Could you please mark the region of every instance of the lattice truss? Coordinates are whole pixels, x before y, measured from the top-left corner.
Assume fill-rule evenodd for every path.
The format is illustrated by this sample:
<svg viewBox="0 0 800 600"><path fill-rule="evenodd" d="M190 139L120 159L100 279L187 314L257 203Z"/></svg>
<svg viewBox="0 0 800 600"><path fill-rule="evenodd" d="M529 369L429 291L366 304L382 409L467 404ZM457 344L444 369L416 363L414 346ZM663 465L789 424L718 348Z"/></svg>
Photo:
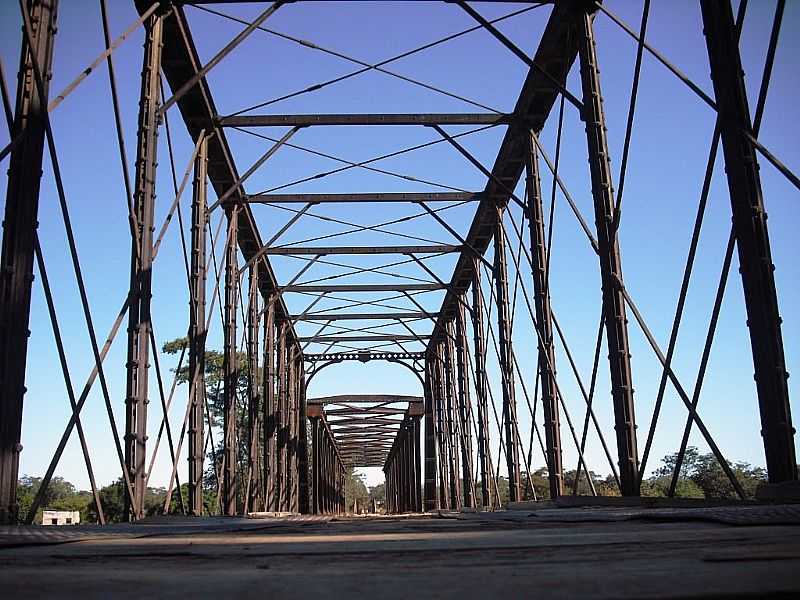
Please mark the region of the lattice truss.
<svg viewBox="0 0 800 600"><path fill-rule="evenodd" d="M536 497L532 472L543 463L550 497L577 492L581 480L594 495L600 482L592 470L610 472L607 484L623 495L638 496L666 404L678 405L679 435L667 443L679 453L669 488L673 494L689 439L699 439L713 452L740 497L745 494L712 431L725 427L702 418L702 390L731 268L739 261L751 345L742 352L753 364L770 483L797 479L784 349L758 163L785 178L796 201L799 179L759 138L786 5L778 0L764 47L756 96L747 101L738 38L749 17L745 1L735 15L728 0L699 1L708 56L695 57L712 72L711 85L696 82L648 41L650 0L643 0L638 26L630 25L605 4L577 1L446 6L470 22L468 26L375 62L287 32L278 23L299 6L281 1L236 8L214 3L134 1L139 17L121 34L111 31L106 0L100 1L105 50L57 95L49 88L57 18L56 1L20 0L24 39L15 106L4 70L2 84L9 139L0 156L9 166L2 255L0 513L6 522L14 518L34 258L72 411L30 515L34 516L73 431L77 430L98 513L104 519L80 414L93 388L100 387L131 520L144 516L144 495L159 452L169 452L168 512L175 489L182 512L204 514L203 488L214 488L223 514L253 511L339 512L344 509L344 472L350 466L380 466L387 475L387 509L394 511L500 505L500 477L508 481L510 501ZM637 99L648 69L673 76L715 124L703 181L693 182L699 198L671 321L652 329L636 296L663 282L657 272L632 289L623 277L624 207L645 201L624 194L631 163L658 139L637 138L637 122L669 106L643 106ZM104 62L122 173L124 204L132 242L130 288L120 291L121 308L103 343L89 306L92 295L70 215L76 200L69 198L50 118ZM87 380L71 371L37 231L39 176L44 155L53 180L93 359ZM695 363L676 368L681 324L693 300L689 294L715 169L722 173L721 154L733 218ZM520 70L504 110L428 78L408 76L402 65L456 44L460 53L496 51ZM396 363L412 371L420 397L350 395L307 399L308 383L323 369L349 361ZM603 94L595 29L600 23L629 38L633 67L625 83L613 82L615 96L626 93L626 127L612 169ZM161 249L173 238L182 250L171 276L189 302L189 318L171 382L152 317L167 300L153 282ZM113 61L118 47L145 33L135 141L125 124ZM411 89L469 112L354 112L350 105L335 113L307 109L342 104L331 90L356 85L365 105L401 106L391 93ZM118 337L127 337L125 417L120 419L104 360ZM272 71L297 74L310 55L331 65L331 78L297 85L270 81ZM650 398L635 401L631 346L647 356ZM536 51L528 52L503 31L519 22L536 23ZM286 56L254 56L244 47L260 37L285 44ZM216 376L224 414L219 428L210 415L206 379ZM587 308L558 286L568 278L582 278ZM582 172L563 166L569 155L589 159ZM666 243L670 253L685 252L686 241L674 235ZM192 143L178 151L178 121L182 121ZM178 474L188 458L188 498L184 498ZM222 365L206 365L206 352L222 348ZM194 35L196 25L221 32L216 40ZM216 458L207 474L209 447ZM298 114L277 113L298 106Z"/></svg>

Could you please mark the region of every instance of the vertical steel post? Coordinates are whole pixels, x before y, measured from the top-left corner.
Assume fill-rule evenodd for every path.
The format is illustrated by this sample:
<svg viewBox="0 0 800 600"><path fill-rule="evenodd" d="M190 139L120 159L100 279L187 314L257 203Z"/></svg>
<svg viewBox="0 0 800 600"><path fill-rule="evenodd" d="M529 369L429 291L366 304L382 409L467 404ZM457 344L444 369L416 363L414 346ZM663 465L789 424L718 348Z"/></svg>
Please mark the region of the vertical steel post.
<svg viewBox="0 0 800 600"><path fill-rule="evenodd" d="M275 402L276 406L276 482L275 487L276 511L286 511L285 476L285 460L287 431L286 427L287 365L286 357L287 353L287 323L281 319L277 327L278 334L277 345L277 381Z"/></svg>
<svg viewBox="0 0 800 600"><path fill-rule="evenodd" d="M494 270L496 289L497 319L499 338L499 357L503 398L503 421L505 436L505 444L509 486L509 501L515 502L520 500L520 480L519 447L512 350L509 308L505 234L503 224L504 209L498 206L494 235Z"/></svg>
<svg viewBox="0 0 800 600"><path fill-rule="evenodd" d="M473 462L471 403L470 399L469 380L467 369L467 358L468 348L465 323L465 308L463 298L456 314L455 345L458 391L458 411L462 461L463 487L463 505L470 508L475 507L473 471Z"/></svg>
<svg viewBox="0 0 800 600"><path fill-rule="evenodd" d="M151 324L152 269L157 145L159 118L160 68L162 44L162 18L157 12L145 22L145 36L138 123L137 150L133 213L136 219L135 236L132 241L127 360L125 461L135 497L132 501L125 493L125 517L142 518L146 483L146 457L149 351ZM131 515L132 506L139 506L139 514Z"/></svg>
<svg viewBox="0 0 800 600"><path fill-rule="evenodd" d="M776 287L758 164L755 148L746 137L752 130L743 72L730 1L720 0L713 2L701 0L702 15L712 78L718 110L720 129L742 280L753 359L767 469L770 483L796 480L798 476L786 368Z"/></svg>
<svg viewBox="0 0 800 600"><path fill-rule="evenodd" d="M555 354L553 342L553 331L547 268L548 252L546 244L537 147L532 132L527 136L526 167L526 185L529 220L535 308L538 327L538 367L541 379L541 394L544 416L550 496L555 499L562 494L563 478L562 453L560 434L560 426L555 367Z"/></svg>
<svg viewBox="0 0 800 600"><path fill-rule="evenodd" d="M449 487L448 471L447 434L444 417L444 396L442 368L442 343L438 343L434 349L435 356L434 369L434 400L436 415L437 450L438 460L438 483L439 509L450 509L449 495L448 491Z"/></svg>
<svg viewBox="0 0 800 600"><path fill-rule="evenodd" d="M207 171L207 141L205 137L200 143L194 167L193 196L191 222L190 320L189 335L189 375L195 382L193 388L190 383L190 411L188 433L188 486L190 515L201 516L203 512L203 487L205 392L206 297L206 275Z"/></svg>
<svg viewBox="0 0 800 600"><path fill-rule="evenodd" d="M224 379L223 383L224 449L223 494L223 513L230 516L237 514L237 393L239 373L237 355L238 263L237 259L238 237L238 210L234 207L229 213L231 231L226 248L225 259L225 286L223 367Z"/></svg>
<svg viewBox="0 0 800 600"><path fill-rule="evenodd" d="M424 388L424 503L424 511L432 511L438 509L438 500L436 474L437 456L434 405L432 363L431 352L426 355L425 365Z"/></svg>
<svg viewBox="0 0 800 600"><path fill-rule="evenodd" d="M638 456L632 379L626 312L622 289L623 281L621 257L617 237L614 232L614 201L611 170L592 21L593 16L587 13L580 17L578 39L583 99L583 119L586 124L588 151L601 275L603 307L605 318L617 442L621 491L624 496L639 496Z"/></svg>
<svg viewBox="0 0 800 600"><path fill-rule="evenodd" d="M287 437L285 473L286 477L286 497L287 511L296 511L297 489L297 473L296 464L297 442L296 374L295 350L294 346L288 346L287 351Z"/></svg>
<svg viewBox="0 0 800 600"><path fill-rule="evenodd" d="M259 487L258 482L260 478L259 457L259 421L261 397L261 389L259 361L259 345L258 341L260 326L258 265L254 264L249 267L248 308L247 317L248 400L248 469L249 479L247 483L247 506L249 510L256 510L257 501L259 497Z"/></svg>
<svg viewBox="0 0 800 600"><path fill-rule="evenodd" d="M319 423L320 417L310 416L311 430L312 454L312 470L311 493L311 510L312 514L320 514L320 461L319 457L320 451L320 442L319 435L320 425Z"/></svg>
<svg viewBox="0 0 800 600"><path fill-rule="evenodd" d="M298 509L301 514L309 514L309 490L308 473L309 469L308 444L308 426L306 396L305 374L303 368L303 361L302 354L300 351L297 365L298 381L298 460L299 502Z"/></svg>
<svg viewBox="0 0 800 600"><path fill-rule="evenodd" d="M476 257L473 264L472 297L472 316L474 359L475 382L477 413L477 449L479 472L481 481L482 503L483 507L492 507L492 500L491 488L493 479L490 470L489 462L488 403L488 391L485 366L486 350L484 332L484 313L481 286L480 263Z"/></svg>
<svg viewBox="0 0 800 600"><path fill-rule="evenodd" d="M415 416L413 423L413 472L414 476L412 482L414 492L413 497L413 510L416 512L421 512L423 508L421 495L422 485L420 467L421 452L420 435L420 416Z"/></svg>
<svg viewBox="0 0 800 600"><path fill-rule="evenodd" d="M17 524L18 508L16 495L21 444L21 434L29 326L34 253L38 216L39 195L45 137L48 99L40 97L33 71L34 60L43 74L44 94L48 93L56 28L57 2L34 0L26 3L33 29L33 47L29 47L24 34L22 42L15 112L11 135L12 139L22 138L10 154L0 269L0 524Z"/></svg>
<svg viewBox="0 0 800 600"><path fill-rule="evenodd" d="M275 386L275 364L276 360L275 345L275 319L274 300L272 296L265 299L266 304L264 334L263 385L263 408L264 412L263 416L264 462L263 466L264 470L264 511L277 511L276 500L276 451L277 447L276 440L277 432Z"/></svg>
<svg viewBox="0 0 800 600"><path fill-rule="evenodd" d="M453 340L453 325L450 321L446 326L447 335L444 341L444 371L446 403L445 401L447 440L449 480L450 488L450 509L457 510L461 508L461 476L459 464L459 444L457 411L456 370L455 355Z"/></svg>

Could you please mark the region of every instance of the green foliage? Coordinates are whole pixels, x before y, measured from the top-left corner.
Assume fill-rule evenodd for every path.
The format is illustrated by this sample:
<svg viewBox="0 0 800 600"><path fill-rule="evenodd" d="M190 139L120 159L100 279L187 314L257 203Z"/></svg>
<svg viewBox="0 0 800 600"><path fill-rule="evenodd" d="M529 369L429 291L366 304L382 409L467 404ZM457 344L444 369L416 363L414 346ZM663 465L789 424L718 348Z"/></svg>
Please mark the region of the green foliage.
<svg viewBox="0 0 800 600"><path fill-rule="evenodd" d="M369 499L375 501L380 504L384 504L386 499L385 490L385 483L382 483L375 486L369 488Z"/></svg>
<svg viewBox="0 0 800 600"><path fill-rule="evenodd" d="M370 496L366 486L363 480L363 475L357 474L353 467L348 467L345 474L345 508L346 512L353 512L355 499L363 510L366 506Z"/></svg>
<svg viewBox="0 0 800 600"><path fill-rule="evenodd" d="M248 442L249 438L248 417L249 387L250 383L249 366L246 353L237 352L236 410L237 448L237 459L240 466L247 464L249 453ZM214 428L222 428L224 420L224 353L212 350L206 350L204 375L209 419ZM217 476L221 468L224 447L220 432L214 445L210 447L205 461L204 486L204 504L211 514L218 514L217 491ZM162 344L162 352L169 354L179 354L188 346L188 337L181 337ZM188 361L185 357L184 363L177 372L177 385L188 384L190 379ZM238 486L238 492L243 495L245 486ZM243 497L238 503L243 506Z"/></svg>
<svg viewBox="0 0 800 600"><path fill-rule="evenodd" d="M33 523L41 524L43 509L80 511L82 522L87 519L89 508L94 503L90 492L77 491L73 485L59 476L54 476L51 480ZM21 522L25 522L38 492L42 481L42 477L33 477L25 475L18 481L17 490L17 498L19 505L19 518Z"/></svg>
<svg viewBox="0 0 800 600"><path fill-rule="evenodd" d="M720 464L712 453L700 454L697 448L691 446L686 448L685 456L680 469L680 474L676 484L675 497L726 499L738 499L736 492ZM662 460L662 466L658 468L650 479L642 483L642 495L653 496L664 496L668 495L671 478L677 464L678 453L665 456ZM754 498L757 487L768 480L764 468L755 467L745 462L737 462L730 465L731 469L742 486L746 498Z"/></svg>

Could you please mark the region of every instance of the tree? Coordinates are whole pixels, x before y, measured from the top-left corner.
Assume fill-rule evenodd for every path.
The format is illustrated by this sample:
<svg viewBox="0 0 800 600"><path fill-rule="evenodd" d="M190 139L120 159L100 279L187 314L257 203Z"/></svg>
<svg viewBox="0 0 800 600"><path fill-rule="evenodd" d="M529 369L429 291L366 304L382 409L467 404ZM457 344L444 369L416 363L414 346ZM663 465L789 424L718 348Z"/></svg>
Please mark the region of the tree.
<svg viewBox="0 0 800 600"><path fill-rule="evenodd" d="M246 473L246 468L241 468L249 461L249 434L248 411L250 378L249 373L249 364L246 353L237 352L236 410L237 452L237 460L242 473ZM208 349L205 353L205 395L208 408L208 417L213 427L221 428L224 421L224 353ZM218 488L218 477L222 464L224 443L220 432L209 450L205 461L204 486L204 504L211 515L218 512L217 494ZM188 337L182 337L166 342L162 347L163 352L169 354L178 354L188 347ZM187 359L177 372L177 385L189 383L190 375ZM246 486L241 485L236 487L239 494L244 494ZM243 496L238 503L243 505Z"/></svg>
<svg viewBox="0 0 800 600"><path fill-rule="evenodd" d="M369 499L375 501L380 504L384 504L386 499L385 490L385 483L382 483L375 486L369 487Z"/></svg>
<svg viewBox="0 0 800 600"><path fill-rule="evenodd" d="M41 525L43 509L77 511L81 512L81 521L89 520L89 509L95 509L91 492L77 491L74 485L59 476L54 476L51 480L33 522ZM25 475L18 481L17 490L17 497L19 505L19 518L21 522L25 522L42 482L42 478Z"/></svg>
<svg viewBox="0 0 800 600"><path fill-rule="evenodd" d="M358 506L364 508L369 497L369 493L363 479L363 475L355 473L355 468L351 466L346 469L345 476L345 512L354 512L354 501L358 501Z"/></svg>
<svg viewBox="0 0 800 600"><path fill-rule="evenodd" d="M688 446L686 450L676 485L675 497L722 499L736 499L738 496L719 462L713 453L700 454L696 447ZM677 453L666 455L662 460L662 466L655 470L652 477L642 483L642 495L651 496L668 496L670 483L677 463ZM730 465L731 469L742 486L746 498L753 498L759 485L766 482L767 476L763 468L753 466L745 462L737 462Z"/></svg>

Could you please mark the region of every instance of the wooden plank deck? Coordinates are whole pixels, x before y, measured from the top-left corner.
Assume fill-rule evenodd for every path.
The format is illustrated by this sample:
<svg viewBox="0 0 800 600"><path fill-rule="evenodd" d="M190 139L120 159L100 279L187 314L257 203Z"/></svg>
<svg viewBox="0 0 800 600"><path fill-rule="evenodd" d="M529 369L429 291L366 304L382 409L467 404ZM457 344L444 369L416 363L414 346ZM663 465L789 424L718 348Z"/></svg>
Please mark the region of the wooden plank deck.
<svg viewBox="0 0 800 600"><path fill-rule="evenodd" d="M699 510L687 509L644 510L627 508L551 509L469 514L416 515L405 517L290 517L259 519L205 519L161 518L134 525L64 528L7 528L0 530L0 588L5 598L75 597L88 598L258 597L263 598L479 598L486 600L517 598L631 598L800 597L800 507L748 507Z"/></svg>

